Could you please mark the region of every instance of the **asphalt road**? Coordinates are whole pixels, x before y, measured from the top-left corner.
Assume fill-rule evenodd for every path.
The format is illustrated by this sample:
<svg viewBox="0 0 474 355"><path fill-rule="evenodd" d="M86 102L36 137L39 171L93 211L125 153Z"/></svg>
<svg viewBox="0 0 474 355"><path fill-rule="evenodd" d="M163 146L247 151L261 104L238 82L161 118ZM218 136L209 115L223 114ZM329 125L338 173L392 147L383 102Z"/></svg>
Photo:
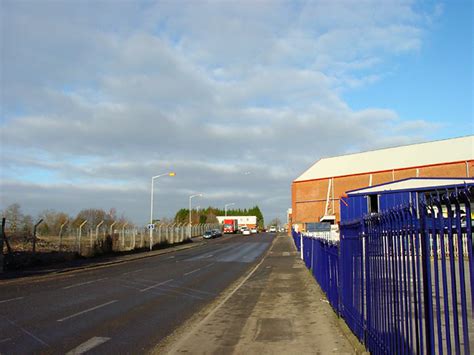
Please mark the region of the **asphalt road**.
<svg viewBox="0 0 474 355"><path fill-rule="evenodd" d="M233 282L241 276L264 255L272 240L272 235L263 233L250 236L227 236L209 241L206 245L194 248L104 267L81 270L56 275L34 282L26 278L18 282L0 282L0 354L47 353L136 353L150 350L195 313L211 302Z"/></svg>

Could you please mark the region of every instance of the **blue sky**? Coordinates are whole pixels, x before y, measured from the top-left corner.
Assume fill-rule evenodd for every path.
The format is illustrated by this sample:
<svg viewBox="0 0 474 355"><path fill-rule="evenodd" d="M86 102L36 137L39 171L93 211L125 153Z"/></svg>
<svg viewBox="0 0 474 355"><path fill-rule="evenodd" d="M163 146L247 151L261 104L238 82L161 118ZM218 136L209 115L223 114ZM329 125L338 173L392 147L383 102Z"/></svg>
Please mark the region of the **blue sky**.
<svg viewBox="0 0 474 355"><path fill-rule="evenodd" d="M319 158L357 151L473 134L473 1L351 1L187 1L178 3L167 1L1 1L1 133L0 210L17 201L25 212L35 215L47 208L75 214L84 208L114 208L141 225L148 219L150 177L173 169L177 177L157 181L155 201L158 217L171 217L179 208L186 208L189 195L199 192L205 195L197 205L222 207L231 201L241 208L259 205L268 221L276 216L283 220L291 202L290 183Z"/></svg>
<svg viewBox="0 0 474 355"><path fill-rule="evenodd" d="M457 0L448 2L441 2L442 13L428 28L424 36L424 40L421 48L410 55L395 56L389 63L393 71L383 79L371 85L348 92L344 97L352 108L361 109L375 105L392 109L396 111L403 120L422 119L439 124L443 127L429 135L434 139L440 139L473 134L473 84L474 80L473 71L473 22L473 2Z"/></svg>

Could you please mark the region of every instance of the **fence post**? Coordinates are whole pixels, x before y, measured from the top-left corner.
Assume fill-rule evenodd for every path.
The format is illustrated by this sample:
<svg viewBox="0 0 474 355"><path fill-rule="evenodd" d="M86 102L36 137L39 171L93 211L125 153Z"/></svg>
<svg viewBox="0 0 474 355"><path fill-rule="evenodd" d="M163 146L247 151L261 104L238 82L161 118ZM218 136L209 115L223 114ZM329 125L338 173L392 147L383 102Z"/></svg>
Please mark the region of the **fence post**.
<svg viewBox="0 0 474 355"><path fill-rule="evenodd" d="M33 234L33 254L35 254L36 250L36 232L37 228L43 221L43 219L41 219L34 225Z"/></svg>
<svg viewBox="0 0 474 355"><path fill-rule="evenodd" d="M5 235L5 218L2 218L2 223L0 231L0 273L3 273L4 269L4 255L3 251Z"/></svg>
<svg viewBox="0 0 474 355"><path fill-rule="evenodd" d="M62 225L61 223L59 234L59 245L58 249L60 253L62 246L62 234L64 226L70 221L66 220Z"/></svg>
<svg viewBox="0 0 474 355"><path fill-rule="evenodd" d="M78 253L81 254L81 246L82 232L82 228L87 222L87 220L84 220L82 224L79 226L79 230L78 245Z"/></svg>

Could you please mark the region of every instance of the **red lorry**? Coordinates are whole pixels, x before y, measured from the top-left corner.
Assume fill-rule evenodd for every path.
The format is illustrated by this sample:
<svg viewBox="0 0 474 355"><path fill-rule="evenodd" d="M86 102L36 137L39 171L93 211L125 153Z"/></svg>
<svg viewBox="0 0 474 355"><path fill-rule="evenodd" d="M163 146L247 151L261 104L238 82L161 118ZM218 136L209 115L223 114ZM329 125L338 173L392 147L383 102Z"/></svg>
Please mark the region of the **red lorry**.
<svg viewBox="0 0 474 355"><path fill-rule="evenodd" d="M223 232L226 233L236 233L238 230L238 221L235 219L224 219L223 224Z"/></svg>

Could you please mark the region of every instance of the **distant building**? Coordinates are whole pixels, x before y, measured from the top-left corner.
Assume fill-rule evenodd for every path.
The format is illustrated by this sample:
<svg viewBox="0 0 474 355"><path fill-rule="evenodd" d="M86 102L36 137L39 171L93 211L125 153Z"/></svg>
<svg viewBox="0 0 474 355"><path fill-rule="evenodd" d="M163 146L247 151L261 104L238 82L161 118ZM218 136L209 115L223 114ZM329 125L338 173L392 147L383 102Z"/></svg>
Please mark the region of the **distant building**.
<svg viewBox="0 0 474 355"><path fill-rule="evenodd" d="M238 223L239 228L243 226L247 226L249 228L256 228L257 226L257 217L255 216L216 216L217 220L221 225L225 219L236 219Z"/></svg>
<svg viewBox="0 0 474 355"><path fill-rule="evenodd" d="M348 191L412 177L420 177L469 178L474 176L474 135L463 137L376 150L321 159L313 165L296 179L292 182L292 199L291 222L293 226L298 225L299 230L305 230L306 224L318 222L329 222L333 224L340 222L340 198Z"/></svg>

